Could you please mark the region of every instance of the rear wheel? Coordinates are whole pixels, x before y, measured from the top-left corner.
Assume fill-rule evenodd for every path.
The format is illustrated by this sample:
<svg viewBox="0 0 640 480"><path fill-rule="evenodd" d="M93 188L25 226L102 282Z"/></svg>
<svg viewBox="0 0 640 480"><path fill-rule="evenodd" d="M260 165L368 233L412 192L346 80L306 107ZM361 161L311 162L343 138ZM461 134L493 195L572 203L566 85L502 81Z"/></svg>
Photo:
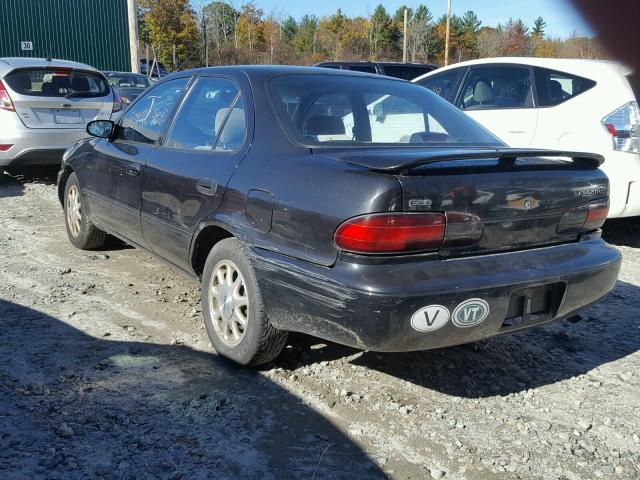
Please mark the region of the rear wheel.
<svg viewBox="0 0 640 480"><path fill-rule="evenodd" d="M242 365L256 365L268 362L278 356L286 344L288 332L274 328L266 315L256 277L245 248L236 238L229 238L221 241L215 245L209 254L205 265L202 280L202 306L206 328L211 341L217 353Z"/></svg>
<svg viewBox="0 0 640 480"><path fill-rule="evenodd" d="M91 223L83 207L82 192L75 173L71 173L65 185L64 204L65 223L68 236L71 243L77 248L88 250L99 248L105 243L107 234Z"/></svg>

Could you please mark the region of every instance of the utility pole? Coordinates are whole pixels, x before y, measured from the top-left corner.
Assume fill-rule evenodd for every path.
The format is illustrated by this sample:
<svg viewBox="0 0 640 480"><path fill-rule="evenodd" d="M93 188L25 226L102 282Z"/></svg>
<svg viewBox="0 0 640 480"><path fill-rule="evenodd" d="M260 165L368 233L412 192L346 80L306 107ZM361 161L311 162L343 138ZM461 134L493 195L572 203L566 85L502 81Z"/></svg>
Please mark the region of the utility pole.
<svg viewBox="0 0 640 480"><path fill-rule="evenodd" d="M140 73L140 68L137 24L137 12L135 0L127 0L128 21L128 25L130 45L130 51L131 71L134 73Z"/></svg>
<svg viewBox="0 0 640 480"><path fill-rule="evenodd" d="M206 14L204 9L203 7L202 16L202 26L203 32L204 48L205 62L205 66L208 67L209 65L208 44L207 33L207 29Z"/></svg>
<svg viewBox="0 0 640 480"><path fill-rule="evenodd" d="M451 0L448 0L448 8L446 22L445 46L445 52L444 65L446 66L448 65L449 51L450 23L451 11Z"/></svg>
<svg viewBox="0 0 640 480"><path fill-rule="evenodd" d="M403 32L403 63L407 63L407 28L408 10L406 7L404 10Z"/></svg>
<svg viewBox="0 0 640 480"><path fill-rule="evenodd" d="M172 70L175 71L177 67L176 56L176 46L174 43L172 46L172 57L173 65Z"/></svg>

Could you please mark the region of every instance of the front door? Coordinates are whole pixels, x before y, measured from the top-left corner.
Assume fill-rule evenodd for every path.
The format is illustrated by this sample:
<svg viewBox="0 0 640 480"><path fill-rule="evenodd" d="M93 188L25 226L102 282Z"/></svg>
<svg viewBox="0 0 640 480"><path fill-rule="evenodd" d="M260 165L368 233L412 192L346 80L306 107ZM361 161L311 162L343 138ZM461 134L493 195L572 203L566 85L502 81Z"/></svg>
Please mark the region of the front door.
<svg viewBox="0 0 640 480"><path fill-rule="evenodd" d="M188 268L188 253L192 236L199 223L218 207L232 173L248 149L248 119L252 112L250 98L242 92L249 92L247 81L215 76L202 76L193 84L169 128L161 145L148 160L143 173L141 216L144 239L153 251L167 260L183 268Z"/></svg>
<svg viewBox="0 0 640 480"><path fill-rule="evenodd" d="M90 214L96 224L121 236L135 244L144 245L140 223L141 187L141 175L145 164L156 148L162 131L189 80L189 76L162 83L148 92L128 109L119 123L114 139L97 141L90 161L85 163L88 167L78 174L87 197Z"/></svg>
<svg viewBox="0 0 640 480"><path fill-rule="evenodd" d="M538 109L534 108L533 92L532 87L531 70L528 66L514 65L483 65L471 67L461 91L457 106L475 120L512 147L528 147L534 137L537 124Z"/></svg>

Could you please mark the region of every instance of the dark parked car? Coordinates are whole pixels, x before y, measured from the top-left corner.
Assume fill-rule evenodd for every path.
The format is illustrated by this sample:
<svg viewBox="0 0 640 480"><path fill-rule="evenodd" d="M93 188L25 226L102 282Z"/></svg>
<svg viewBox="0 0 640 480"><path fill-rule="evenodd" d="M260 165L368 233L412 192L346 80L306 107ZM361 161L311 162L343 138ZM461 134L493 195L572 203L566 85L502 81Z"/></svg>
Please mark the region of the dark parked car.
<svg viewBox="0 0 640 480"><path fill-rule="evenodd" d="M597 155L509 149L463 113L427 89L411 83L366 74L297 67L256 66L211 68L181 72L156 83L129 106L117 123L97 120L86 127L95 138L78 143L66 152L57 184L71 244L84 249L99 248L109 233L153 253L201 280L204 320L216 352L242 364L257 364L275 358L284 346L288 331L299 331L363 349L398 352L460 344L570 316L598 300L614 286L620 266L620 254L601 240L599 229L607 215L607 177L597 168L603 159Z"/></svg>
<svg viewBox="0 0 640 480"><path fill-rule="evenodd" d="M151 83L148 77L142 74L138 74L129 72L120 72L106 71L108 72L103 72L109 82L114 90L120 98L123 105L127 105L137 98Z"/></svg>
<svg viewBox="0 0 640 480"><path fill-rule="evenodd" d="M147 60L143 58L144 59L140 59L140 70L141 74L148 76L157 78L166 76L169 72L163 64L159 62L153 62L153 60L147 62ZM149 69L152 71L149 74Z"/></svg>
<svg viewBox="0 0 640 480"><path fill-rule="evenodd" d="M433 64L404 63L396 62L379 62L357 61L347 62L349 61L341 61L339 62L321 62L314 65L318 67L347 70L389 76L406 80L411 80L439 68Z"/></svg>

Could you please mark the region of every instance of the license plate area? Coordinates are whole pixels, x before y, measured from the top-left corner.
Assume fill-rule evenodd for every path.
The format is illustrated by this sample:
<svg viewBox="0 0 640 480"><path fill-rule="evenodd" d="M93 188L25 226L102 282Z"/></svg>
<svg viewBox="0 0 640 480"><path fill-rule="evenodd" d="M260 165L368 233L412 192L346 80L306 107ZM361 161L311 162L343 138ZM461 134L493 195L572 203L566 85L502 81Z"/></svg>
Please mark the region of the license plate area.
<svg viewBox="0 0 640 480"><path fill-rule="evenodd" d="M54 110L54 122L57 124L76 124L82 122L81 116L79 110Z"/></svg>
<svg viewBox="0 0 640 480"><path fill-rule="evenodd" d="M515 329L544 322L550 320L556 316L560 306L566 290L566 283L562 282L520 289L512 292L505 320L502 325L501 330L508 330Z"/></svg>

